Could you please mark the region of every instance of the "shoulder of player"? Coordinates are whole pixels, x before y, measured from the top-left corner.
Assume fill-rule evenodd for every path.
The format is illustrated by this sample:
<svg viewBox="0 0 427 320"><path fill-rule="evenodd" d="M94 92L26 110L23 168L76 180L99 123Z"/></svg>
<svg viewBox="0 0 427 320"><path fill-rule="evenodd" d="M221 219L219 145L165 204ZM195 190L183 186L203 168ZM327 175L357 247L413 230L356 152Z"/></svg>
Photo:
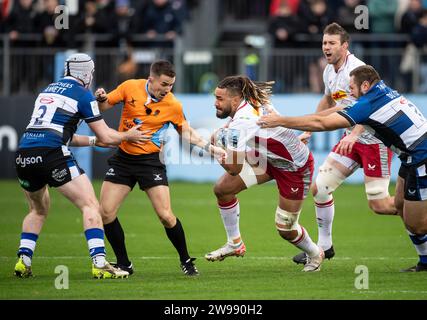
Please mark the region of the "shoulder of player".
<svg viewBox="0 0 427 320"><path fill-rule="evenodd" d="M171 92L169 93L168 93L162 101L165 103L166 103L171 106L182 109L182 104L175 95Z"/></svg>
<svg viewBox="0 0 427 320"><path fill-rule="evenodd" d="M119 86L126 89L134 89L140 86L145 84L146 80L144 79L130 79L121 83Z"/></svg>
<svg viewBox="0 0 427 320"><path fill-rule="evenodd" d="M354 54L350 54L348 57L348 68L350 71L360 66L365 65L365 62L364 62L356 57Z"/></svg>

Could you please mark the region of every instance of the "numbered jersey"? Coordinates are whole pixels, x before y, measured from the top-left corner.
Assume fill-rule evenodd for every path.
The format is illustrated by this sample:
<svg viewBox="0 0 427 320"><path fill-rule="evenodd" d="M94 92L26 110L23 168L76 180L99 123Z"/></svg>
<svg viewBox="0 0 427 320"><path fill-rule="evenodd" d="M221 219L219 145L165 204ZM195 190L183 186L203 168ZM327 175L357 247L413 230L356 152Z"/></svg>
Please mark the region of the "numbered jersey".
<svg viewBox="0 0 427 320"><path fill-rule="evenodd" d="M39 147L56 148L64 145L68 145L80 122L84 120L88 123L102 119L95 98L92 93L73 78L66 77L55 83L50 84L44 91L39 94L36 100L30 122L20 141L19 148L30 148Z"/></svg>
<svg viewBox="0 0 427 320"><path fill-rule="evenodd" d="M356 100L350 93L349 80L350 82L350 72L354 69L365 64L365 63L349 52L348 52L344 63L336 73L333 64L328 64L324 70L323 79L325 87L325 95L331 96L337 106L347 107L353 105ZM377 144L382 142L365 130L358 138L358 142L364 144ZM346 129L346 134L349 135L353 128Z"/></svg>
<svg viewBox="0 0 427 320"><path fill-rule="evenodd" d="M305 165L310 153L306 145L300 141L293 130L282 127L263 129L259 127L256 123L261 114L265 113L266 109L263 107L256 109L248 103L245 100L238 108L234 116L227 125L227 131L228 137L227 148L233 151L241 152L256 153L260 159L265 159L274 167L281 170L290 171L296 171ZM275 111L271 106L267 107Z"/></svg>
<svg viewBox="0 0 427 320"><path fill-rule="evenodd" d="M362 124L376 137L398 154L403 164L409 165L418 163L427 158L427 121L416 106L396 91L386 86L382 80L374 86L351 107L338 112L343 116L353 125L358 124Z"/></svg>

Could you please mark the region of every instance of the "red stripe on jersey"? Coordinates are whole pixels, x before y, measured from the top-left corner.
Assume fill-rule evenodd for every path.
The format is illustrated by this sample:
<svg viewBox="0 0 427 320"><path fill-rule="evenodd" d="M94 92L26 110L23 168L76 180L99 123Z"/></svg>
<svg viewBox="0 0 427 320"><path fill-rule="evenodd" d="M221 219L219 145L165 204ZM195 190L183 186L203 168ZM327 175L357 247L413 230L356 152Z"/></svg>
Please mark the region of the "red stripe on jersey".
<svg viewBox="0 0 427 320"><path fill-rule="evenodd" d="M291 155L287 149L284 144L279 141L272 138L265 139L257 136L256 138L255 136L255 143L266 143L267 149L269 151L283 158L292 162L293 162L293 159Z"/></svg>

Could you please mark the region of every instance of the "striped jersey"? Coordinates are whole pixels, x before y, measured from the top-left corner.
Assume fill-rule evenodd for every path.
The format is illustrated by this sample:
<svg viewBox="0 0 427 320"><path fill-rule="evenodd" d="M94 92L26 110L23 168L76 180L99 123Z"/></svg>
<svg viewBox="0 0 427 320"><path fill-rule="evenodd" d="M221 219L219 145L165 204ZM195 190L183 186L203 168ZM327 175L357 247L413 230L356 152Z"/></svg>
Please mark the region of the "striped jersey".
<svg viewBox="0 0 427 320"><path fill-rule="evenodd" d="M309 156L309 150L305 144L301 142L293 130L284 127L268 128L260 128L256 123L260 116L268 111L263 107L255 108L245 101L243 101L238 108L234 116L227 124L228 143L227 145L230 150L240 152L249 152L253 151L259 154L259 159L265 159L273 166L279 169L289 171L295 171L304 166ZM271 106L268 106L269 109L275 109Z"/></svg>
<svg viewBox="0 0 427 320"><path fill-rule="evenodd" d="M35 101L34 108L30 121L19 143L19 148L32 148L36 147L55 148L65 145L68 145L82 120L84 120L88 123L102 119L97 103L93 94L75 79L71 77L66 77L56 82L49 85L38 95Z"/></svg>
<svg viewBox="0 0 427 320"><path fill-rule="evenodd" d="M397 153L403 164L409 165L416 164L427 158L427 122L425 118L418 108L411 102L394 90L385 85L383 81L379 81L376 85L371 88L367 93L358 99L356 104L339 112L338 113L346 118L352 125L361 124L387 146Z"/></svg>
<svg viewBox="0 0 427 320"><path fill-rule="evenodd" d="M323 79L325 87L325 95L330 95L335 102L337 106L347 107L353 105L356 99L350 95L350 89L349 85L350 77L350 73L353 69L366 64L349 52L347 52L346 60L336 73L333 65L329 64L324 68ZM380 141L369 133L365 131L358 138L358 142L364 144L377 144L382 142ZM346 129L346 135L350 134L352 128Z"/></svg>

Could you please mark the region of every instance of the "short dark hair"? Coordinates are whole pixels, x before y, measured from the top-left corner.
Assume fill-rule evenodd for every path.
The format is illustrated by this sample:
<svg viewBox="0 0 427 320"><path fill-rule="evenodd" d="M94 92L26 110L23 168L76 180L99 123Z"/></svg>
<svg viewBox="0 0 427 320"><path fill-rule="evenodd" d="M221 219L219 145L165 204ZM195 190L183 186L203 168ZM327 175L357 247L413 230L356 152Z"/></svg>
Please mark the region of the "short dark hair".
<svg viewBox="0 0 427 320"><path fill-rule="evenodd" d="M345 42L349 43L350 41L350 37L347 31L341 26L337 23L334 22L326 26L323 32L324 36L325 34L332 35L339 35L340 37L341 44Z"/></svg>
<svg viewBox="0 0 427 320"><path fill-rule="evenodd" d="M150 69L150 75L161 76L161 75L165 75L169 77L175 77L176 75L175 69L174 65L170 62L166 60L159 60L152 63Z"/></svg>
<svg viewBox="0 0 427 320"><path fill-rule="evenodd" d="M370 65L363 65L353 69L350 73L350 77L354 76L354 80L357 86L361 86L361 85L364 81L368 81L371 85L375 84L381 80L381 79L377 71Z"/></svg>

